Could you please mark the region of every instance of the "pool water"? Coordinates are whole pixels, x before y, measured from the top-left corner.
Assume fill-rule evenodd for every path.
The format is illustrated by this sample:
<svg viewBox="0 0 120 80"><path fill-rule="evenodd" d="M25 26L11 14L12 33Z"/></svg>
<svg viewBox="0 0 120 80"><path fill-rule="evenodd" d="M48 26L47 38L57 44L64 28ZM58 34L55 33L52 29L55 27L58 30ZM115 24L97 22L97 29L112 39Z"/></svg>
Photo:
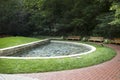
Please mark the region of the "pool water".
<svg viewBox="0 0 120 80"><path fill-rule="evenodd" d="M51 43L37 47L38 48L34 48L30 50L25 50L19 53L13 55L11 56L18 57L50 57L61 56L65 56L70 55L83 53L91 50L89 49L91 48L81 45L76 45L72 44L64 43L51 42Z"/></svg>

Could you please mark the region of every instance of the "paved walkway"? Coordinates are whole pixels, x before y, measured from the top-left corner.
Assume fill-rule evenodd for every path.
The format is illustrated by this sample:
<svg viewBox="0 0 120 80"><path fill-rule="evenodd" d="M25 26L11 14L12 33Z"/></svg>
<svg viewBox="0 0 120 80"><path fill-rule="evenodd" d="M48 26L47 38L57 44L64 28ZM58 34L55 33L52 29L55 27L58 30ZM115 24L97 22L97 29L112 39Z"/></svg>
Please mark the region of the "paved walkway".
<svg viewBox="0 0 120 80"><path fill-rule="evenodd" d="M17 76L30 77L34 79L37 78L39 80L120 80L120 46L116 45L110 45L112 44L108 45L109 46L116 50L118 54L117 55L116 57L109 61L101 64L85 68L71 70L63 71L53 72L41 73L25 74L17 74Z"/></svg>

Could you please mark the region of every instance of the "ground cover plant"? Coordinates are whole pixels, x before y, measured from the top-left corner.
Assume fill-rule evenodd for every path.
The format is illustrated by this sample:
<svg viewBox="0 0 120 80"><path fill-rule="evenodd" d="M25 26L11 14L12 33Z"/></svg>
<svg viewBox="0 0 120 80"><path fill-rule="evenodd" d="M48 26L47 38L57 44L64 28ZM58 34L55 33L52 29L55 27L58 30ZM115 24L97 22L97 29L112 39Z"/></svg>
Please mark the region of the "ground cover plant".
<svg viewBox="0 0 120 80"><path fill-rule="evenodd" d="M94 46L95 46L97 50L95 52L85 55L83 55L79 57L64 58L58 59L30 59L32 60L28 59L24 59L26 60L20 59L8 59L0 58L0 73L8 73L12 74L17 73L31 73L46 72L53 71L68 70L80 68L86 67L99 64L109 60L113 58L114 57L116 53L113 49L100 45L95 44L91 43L93 44L89 44ZM88 44L90 43L86 43Z"/></svg>

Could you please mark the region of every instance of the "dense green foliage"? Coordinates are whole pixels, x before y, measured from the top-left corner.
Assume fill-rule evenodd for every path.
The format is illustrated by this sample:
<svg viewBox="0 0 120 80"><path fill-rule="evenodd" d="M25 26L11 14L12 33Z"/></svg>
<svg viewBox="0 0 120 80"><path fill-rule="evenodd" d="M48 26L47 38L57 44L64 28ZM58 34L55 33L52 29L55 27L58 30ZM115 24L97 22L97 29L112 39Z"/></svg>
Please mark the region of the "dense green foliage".
<svg viewBox="0 0 120 80"><path fill-rule="evenodd" d="M114 24L119 24L120 26L120 2L116 3L118 2L116 2L112 4L111 10L115 10L115 15L114 15L115 17L114 21L111 22L111 24L116 25Z"/></svg>
<svg viewBox="0 0 120 80"><path fill-rule="evenodd" d="M0 58L0 73L29 73L42 72L55 71L64 70L68 70L78 68L86 67L94 65L107 61L111 59L115 56L115 51L110 48L101 46L102 45L94 45L97 49L96 51L90 54L85 55L81 56L79 57L81 58L72 57L74 58L68 58L52 59L33 59L35 60L27 59L24 60L20 59L5 59Z"/></svg>
<svg viewBox="0 0 120 80"><path fill-rule="evenodd" d="M0 3L0 34L19 35L27 35L25 36L34 35L51 35L55 36L62 35L66 36L69 35L91 36L91 35L96 36L103 36L109 38L116 37L120 37L119 33L120 35L120 4L118 0L1 0Z"/></svg>
<svg viewBox="0 0 120 80"><path fill-rule="evenodd" d="M28 43L39 40L40 39L26 37L7 37L5 38L0 38L0 48L4 48L18 45Z"/></svg>

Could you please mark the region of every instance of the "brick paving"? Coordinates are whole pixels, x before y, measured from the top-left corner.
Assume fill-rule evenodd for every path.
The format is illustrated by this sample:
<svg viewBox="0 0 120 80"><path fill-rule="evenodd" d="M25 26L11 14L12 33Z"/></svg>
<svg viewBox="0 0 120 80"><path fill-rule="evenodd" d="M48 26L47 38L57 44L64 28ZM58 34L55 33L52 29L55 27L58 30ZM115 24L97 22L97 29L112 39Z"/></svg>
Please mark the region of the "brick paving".
<svg viewBox="0 0 120 80"><path fill-rule="evenodd" d="M52 72L40 73L24 74L17 74L17 75L29 77L34 78L36 78L40 80L120 80L120 46L111 44L108 45L108 46L116 50L117 54L116 57L115 57L111 60L101 64L89 67L78 69L69 70L63 71Z"/></svg>

